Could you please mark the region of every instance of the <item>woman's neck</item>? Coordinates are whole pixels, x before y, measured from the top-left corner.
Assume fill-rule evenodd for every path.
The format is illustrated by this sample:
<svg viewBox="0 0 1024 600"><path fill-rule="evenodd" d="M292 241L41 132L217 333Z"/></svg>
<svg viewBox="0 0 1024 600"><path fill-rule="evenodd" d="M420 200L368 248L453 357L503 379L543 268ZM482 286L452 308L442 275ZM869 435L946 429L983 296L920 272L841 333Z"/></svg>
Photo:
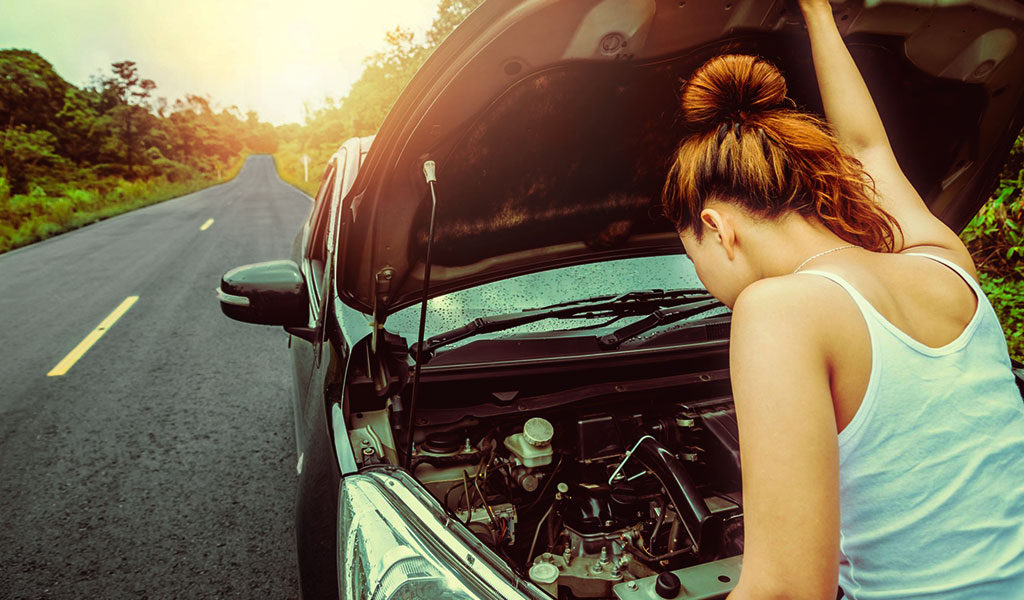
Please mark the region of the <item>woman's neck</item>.
<svg viewBox="0 0 1024 600"><path fill-rule="evenodd" d="M805 218L799 215L789 215L772 221L762 221L748 232L747 247L763 278L790 274L808 258L831 249L850 244L836 235L818 221Z"/></svg>

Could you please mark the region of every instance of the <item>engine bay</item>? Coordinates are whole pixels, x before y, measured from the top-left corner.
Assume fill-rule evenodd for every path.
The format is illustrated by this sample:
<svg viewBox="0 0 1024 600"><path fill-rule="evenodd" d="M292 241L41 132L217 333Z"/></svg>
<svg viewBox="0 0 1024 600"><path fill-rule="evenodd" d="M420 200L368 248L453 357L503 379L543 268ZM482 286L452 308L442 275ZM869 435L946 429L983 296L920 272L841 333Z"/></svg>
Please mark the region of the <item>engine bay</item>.
<svg viewBox="0 0 1024 600"><path fill-rule="evenodd" d="M468 414L457 421L419 427L409 465L414 477L463 525L522 575L557 598L724 598L738 580L743 548L743 518L737 425L730 397L692 402L666 402L603 406L591 413L574 409L531 416L514 413L480 418ZM364 465L393 462L393 444L379 436L387 411L357 414L350 436Z"/></svg>

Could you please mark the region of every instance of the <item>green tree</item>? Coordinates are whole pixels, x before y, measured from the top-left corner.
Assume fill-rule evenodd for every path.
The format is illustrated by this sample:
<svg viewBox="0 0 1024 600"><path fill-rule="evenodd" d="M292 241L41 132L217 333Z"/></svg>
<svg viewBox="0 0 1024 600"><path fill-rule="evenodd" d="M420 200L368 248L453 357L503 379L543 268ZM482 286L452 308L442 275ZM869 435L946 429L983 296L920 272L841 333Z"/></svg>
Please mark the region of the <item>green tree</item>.
<svg viewBox="0 0 1024 600"><path fill-rule="evenodd" d="M149 100L156 85L151 79L141 79L135 61L120 61L111 64L113 76L101 80L105 95L114 102L109 111L116 123L115 130L121 142L124 154L124 159L130 173L134 173L136 164L141 151L139 142L148 130L149 120Z"/></svg>
<svg viewBox="0 0 1024 600"><path fill-rule="evenodd" d="M259 117L257 112L251 110L246 113L246 119L244 124L245 136L245 146L254 152L261 153L273 153L277 151L279 141L274 128L272 124L260 122Z"/></svg>
<svg viewBox="0 0 1024 600"><path fill-rule="evenodd" d="M27 50L0 50L0 124L5 130L22 124L31 129L46 129L48 125L63 106L65 93L69 86L54 70L50 63L34 52Z"/></svg>
<svg viewBox="0 0 1024 600"><path fill-rule="evenodd" d="M25 125L19 125L5 130L0 138L0 177L6 176L9 180L10 189L14 194L27 192L33 180L51 176L53 171L64 171L69 165L68 160L59 155L57 149L57 139L52 132L41 130L31 130Z"/></svg>
<svg viewBox="0 0 1024 600"><path fill-rule="evenodd" d="M55 135L47 129L52 127L55 116L62 107L65 93L69 86L53 69L50 63L31 50L0 50L0 128L0 177L6 177L11 193L25 193L33 176L45 172L39 170L45 167L63 167L65 163L57 152Z"/></svg>
<svg viewBox="0 0 1024 600"><path fill-rule="evenodd" d="M98 149L103 146L103 137L108 134L106 125L100 121L101 116L97 109L99 97L95 91L84 90L71 86L66 91L62 108L55 117L54 130L58 140L58 146L62 155L79 164L95 163L103 160Z"/></svg>

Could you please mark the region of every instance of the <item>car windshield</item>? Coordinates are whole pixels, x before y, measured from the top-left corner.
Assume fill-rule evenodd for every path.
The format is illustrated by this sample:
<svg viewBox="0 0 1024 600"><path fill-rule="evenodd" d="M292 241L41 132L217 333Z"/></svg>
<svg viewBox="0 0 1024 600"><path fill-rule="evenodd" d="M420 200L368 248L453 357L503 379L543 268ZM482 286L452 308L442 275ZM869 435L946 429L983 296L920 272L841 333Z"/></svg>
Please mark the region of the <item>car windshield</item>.
<svg viewBox="0 0 1024 600"><path fill-rule="evenodd" d="M638 290L691 288L703 289L690 260L683 254L623 259L566 267L518 276L435 297L428 301L425 339L463 325L476 318L506 313L606 295L617 295ZM481 334L445 347L449 349L476 340L597 325L608 319L548 319L489 334ZM386 329L402 336L411 344L417 339L420 305L416 304L390 315L386 322ZM627 317L615 322L614 327L625 325L640 317ZM724 308L712 313L702 313L701 318L724 312Z"/></svg>

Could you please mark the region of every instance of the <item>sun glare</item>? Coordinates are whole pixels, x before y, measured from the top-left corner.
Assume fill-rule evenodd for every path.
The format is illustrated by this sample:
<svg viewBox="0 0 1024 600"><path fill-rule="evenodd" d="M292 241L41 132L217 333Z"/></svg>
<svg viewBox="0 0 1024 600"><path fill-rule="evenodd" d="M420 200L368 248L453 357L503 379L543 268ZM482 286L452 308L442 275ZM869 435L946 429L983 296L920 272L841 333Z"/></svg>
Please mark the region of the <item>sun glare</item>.
<svg viewBox="0 0 1024 600"><path fill-rule="evenodd" d="M172 4L152 1L102 0L86 3L51 0L24 2L3 0L0 34L3 47L32 49L44 55L64 78L79 86L88 84L90 76L107 71L113 61L134 60L142 76L156 81L155 96L172 99L188 94L209 95L218 106L257 110L262 119L275 123L302 122L304 102L319 103L326 97L343 96L362 71L362 59L382 47L385 32L399 26L421 35L429 26L436 10L437 0L351 0L282 2L230 0L211 1L185 0Z"/></svg>

